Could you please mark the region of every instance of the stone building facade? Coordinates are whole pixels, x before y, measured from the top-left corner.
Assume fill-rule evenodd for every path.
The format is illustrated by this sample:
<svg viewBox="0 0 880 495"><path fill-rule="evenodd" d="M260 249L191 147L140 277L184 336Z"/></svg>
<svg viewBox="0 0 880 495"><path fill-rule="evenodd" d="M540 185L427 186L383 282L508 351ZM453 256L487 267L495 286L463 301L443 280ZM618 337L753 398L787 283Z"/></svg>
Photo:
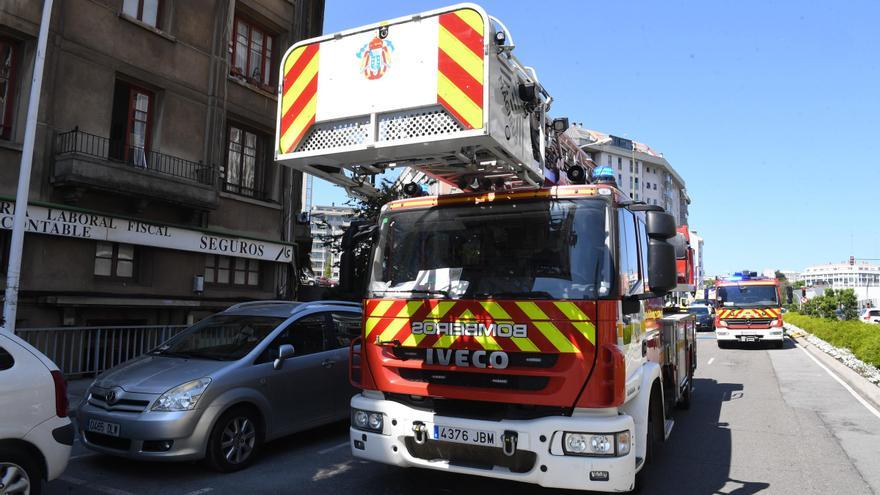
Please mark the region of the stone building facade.
<svg viewBox="0 0 880 495"><path fill-rule="evenodd" d="M277 166L273 160L279 62L284 51L297 40L321 34L324 0L55 0L51 20L35 145L17 327L72 325L145 325L187 323L240 300L295 298L297 246L309 236L308 227L297 222L301 208L302 175ZM0 253L0 285L5 284L8 249L42 1L10 0L0 2Z"/></svg>

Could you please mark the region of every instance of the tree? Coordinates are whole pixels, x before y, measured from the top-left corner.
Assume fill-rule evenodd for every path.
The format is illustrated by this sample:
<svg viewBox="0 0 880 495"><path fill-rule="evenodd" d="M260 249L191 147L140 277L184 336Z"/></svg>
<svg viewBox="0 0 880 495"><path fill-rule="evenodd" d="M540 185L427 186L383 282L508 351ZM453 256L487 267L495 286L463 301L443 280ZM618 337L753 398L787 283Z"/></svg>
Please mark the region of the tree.
<svg viewBox="0 0 880 495"><path fill-rule="evenodd" d="M363 198L359 197L350 199L346 204L355 208L351 224L341 236L342 242L333 244L334 259L339 260L340 265L351 262L351 287L339 287L329 292L328 297L358 300L365 296L366 284L369 277L370 259L374 242L377 238L374 229L368 229L377 225L379 215L383 206L389 202L405 196L402 190L394 187L393 183L387 180L383 180L375 196ZM347 236L351 238L351 245L345 246ZM340 281L346 277L345 273L340 273ZM350 231L355 228L358 232Z"/></svg>

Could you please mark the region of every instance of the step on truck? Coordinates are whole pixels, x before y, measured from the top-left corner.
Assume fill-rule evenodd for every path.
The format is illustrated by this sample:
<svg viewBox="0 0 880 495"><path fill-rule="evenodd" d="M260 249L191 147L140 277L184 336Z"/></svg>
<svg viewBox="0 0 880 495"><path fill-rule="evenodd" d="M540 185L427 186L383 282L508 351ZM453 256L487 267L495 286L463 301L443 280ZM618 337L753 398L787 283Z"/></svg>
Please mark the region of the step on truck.
<svg viewBox="0 0 880 495"><path fill-rule="evenodd" d="M376 195L374 176L393 167L410 167L420 176L462 190L455 194L425 197L417 183L403 187L414 196L384 205L377 224L356 235L374 235L375 242L364 304L363 334L352 346L351 379L363 391L351 399L351 449L355 457L392 465L431 469L532 483L549 487L616 492L633 490L638 473L672 431L674 406L689 406L696 360L693 319L690 315L663 315L663 297L676 286L674 219L660 208L631 201L615 187L612 171L600 170L565 134L567 119L547 116L552 99L534 72L513 56L514 40L504 25L475 4L461 4L299 42L282 59L279 95L276 161L331 181L355 195Z"/></svg>

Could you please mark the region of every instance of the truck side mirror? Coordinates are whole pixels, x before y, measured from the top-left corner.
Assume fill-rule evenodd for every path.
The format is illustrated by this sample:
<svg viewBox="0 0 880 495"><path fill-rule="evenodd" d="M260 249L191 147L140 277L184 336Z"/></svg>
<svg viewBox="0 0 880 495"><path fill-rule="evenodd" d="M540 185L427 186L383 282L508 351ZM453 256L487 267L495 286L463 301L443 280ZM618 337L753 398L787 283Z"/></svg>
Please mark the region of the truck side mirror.
<svg viewBox="0 0 880 495"><path fill-rule="evenodd" d="M282 344L279 348L278 357L274 360L273 367L276 371L283 367L283 362L291 357L295 354L295 350L293 345L289 344Z"/></svg>
<svg viewBox="0 0 880 495"><path fill-rule="evenodd" d="M648 210L646 213L646 231L649 237L663 240L672 238L677 234L676 229L675 220L672 215L664 211Z"/></svg>
<svg viewBox="0 0 880 495"><path fill-rule="evenodd" d="M669 243L664 240L650 238L648 241L648 257L650 289L657 296L662 296L676 287L677 283L675 248Z"/></svg>
<svg viewBox="0 0 880 495"><path fill-rule="evenodd" d="M793 290L791 286L786 286L786 296L787 304L791 305L793 302Z"/></svg>

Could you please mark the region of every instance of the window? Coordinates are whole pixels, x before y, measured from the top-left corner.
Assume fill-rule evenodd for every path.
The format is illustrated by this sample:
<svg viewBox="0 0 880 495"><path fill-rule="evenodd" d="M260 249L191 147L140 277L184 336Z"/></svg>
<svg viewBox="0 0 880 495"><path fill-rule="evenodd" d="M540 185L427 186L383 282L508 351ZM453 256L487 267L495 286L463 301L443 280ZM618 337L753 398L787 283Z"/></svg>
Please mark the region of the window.
<svg viewBox="0 0 880 495"><path fill-rule="evenodd" d="M294 346L294 356L298 357L325 351L324 338L324 328L328 325L326 313L317 313L302 317L289 325L272 342L258 360L256 364L273 361L277 357L281 345L288 344Z"/></svg>
<svg viewBox="0 0 880 495"><path fill-rule="evenodd" d="M657 190L657 185L655 182L653 185L653 190Z"/></svg>
<svg viewBox="0 0 880 495"><path fill-rule="evenodd" d="M242 18L236 17L234 23L232 41L230 51L230 65L233 75L240 76L252 83L262 86L270 86L272 81L271 74L273 66L273 37L265 29L258 25Z"/></svg>
<svg viewBox="0 0 880 495"><path fill-rule="evenodd" d="M636 218L637 220L639 248L639 257L641 268L641 277L644 283L642 287L650 287L648 265L648 239L644 214L639 214Z"/></svg>
<svg viewBox="0 0 880 495"><path fill-rule="evenodd" d="M147 168L151 136L152 117L154 113L155 97L153 92L123 81L117 81L114 92L114 97L111 127L111 144L109 152L111 158L125 161L140 167Z"/></svg>
<svg viewBox="0 0 880 495"><path fill-rule="evenodd" d="M359 314L351 312L332 312L330 314L333 324L332 328L327 337L327 349L333 349L349 347L351 341L358 337L361 332L361 318Z"/></svg>
<svg viewBox="0 0 880 495"><path fill-rule="evenodd" d="M133 278L134 274L135 251L134 246L127 244L103 242L98 241L96 245L96 249L94 271L94 275L104 277Z"/></svg>
<svg viewBox="0 0 880 495"><path fill-rule="evenodd" d="M11 354L2 347L0 347L0 371L7 370L13 367L15 362Z"/></svg>
<svg viewBox="0 0 880 495"><path fill-rule="evenodd" d="M628 159L628 162L630 173L634 173L634 168L633 163L632 161Z"/></svg>
<svg viewBox="0 0 880 495"><path fill-rule="evenodd" d="M14 97L15 65L15 45L11 40L0 38L0 139L10 139L12 136L12 126Z"/></svg>
<svg viewBox="0 0 880 495"><path fill-rule="evenodd" d="M263 196L261 185L263 174L267 170L271 152L268 148L269 139L267 135L234 124L229 126L228 131L227 160L225 169L224 190L230 192L251 197L259 197Z"/></svg>
<svg viewBox="0 0 880 495"><path fill-rule="evenodd" d="M211 283L225 285L252 286L252 287L259 286L260 274L259 260L232 257L217 255L207 255L204 277L206 283Z"/></svg>
<svg viewBox="0 0 880 495"><path fill-rule="evenodd" d="M619 261L620 283L623 296L627 296L637 294L640 276L639 267L639 257L634 216L629 210L622 209L618 211L619 250L618 263Z"/></svg>
<svg viewBox="0 0 880 495"><path fill-rule="evenodd" d="M124 0L123 7L123 13L144 23L157 28L159 27L160 15L160 9L162 0Z"/></svg>
<svg viewBox="0 0 880 495"><path fill-rule="evenodd" d="M610 168L612 165L612 156L609 154L606 155L607 159L607 164Z"/></svg>
<svg viewBox="0 0 880 495"><path fill-rule="evenodd" d="M11 239L11 230L0 230L0 273L6 273L8 266L8 258Z"/></svg>
<svg viewBox="0 0 880 495"><path fill-rule="evenodd" d="M618 157L617 160L618 169L621 170L622 168L622 158L620 157Z"/></svg>

